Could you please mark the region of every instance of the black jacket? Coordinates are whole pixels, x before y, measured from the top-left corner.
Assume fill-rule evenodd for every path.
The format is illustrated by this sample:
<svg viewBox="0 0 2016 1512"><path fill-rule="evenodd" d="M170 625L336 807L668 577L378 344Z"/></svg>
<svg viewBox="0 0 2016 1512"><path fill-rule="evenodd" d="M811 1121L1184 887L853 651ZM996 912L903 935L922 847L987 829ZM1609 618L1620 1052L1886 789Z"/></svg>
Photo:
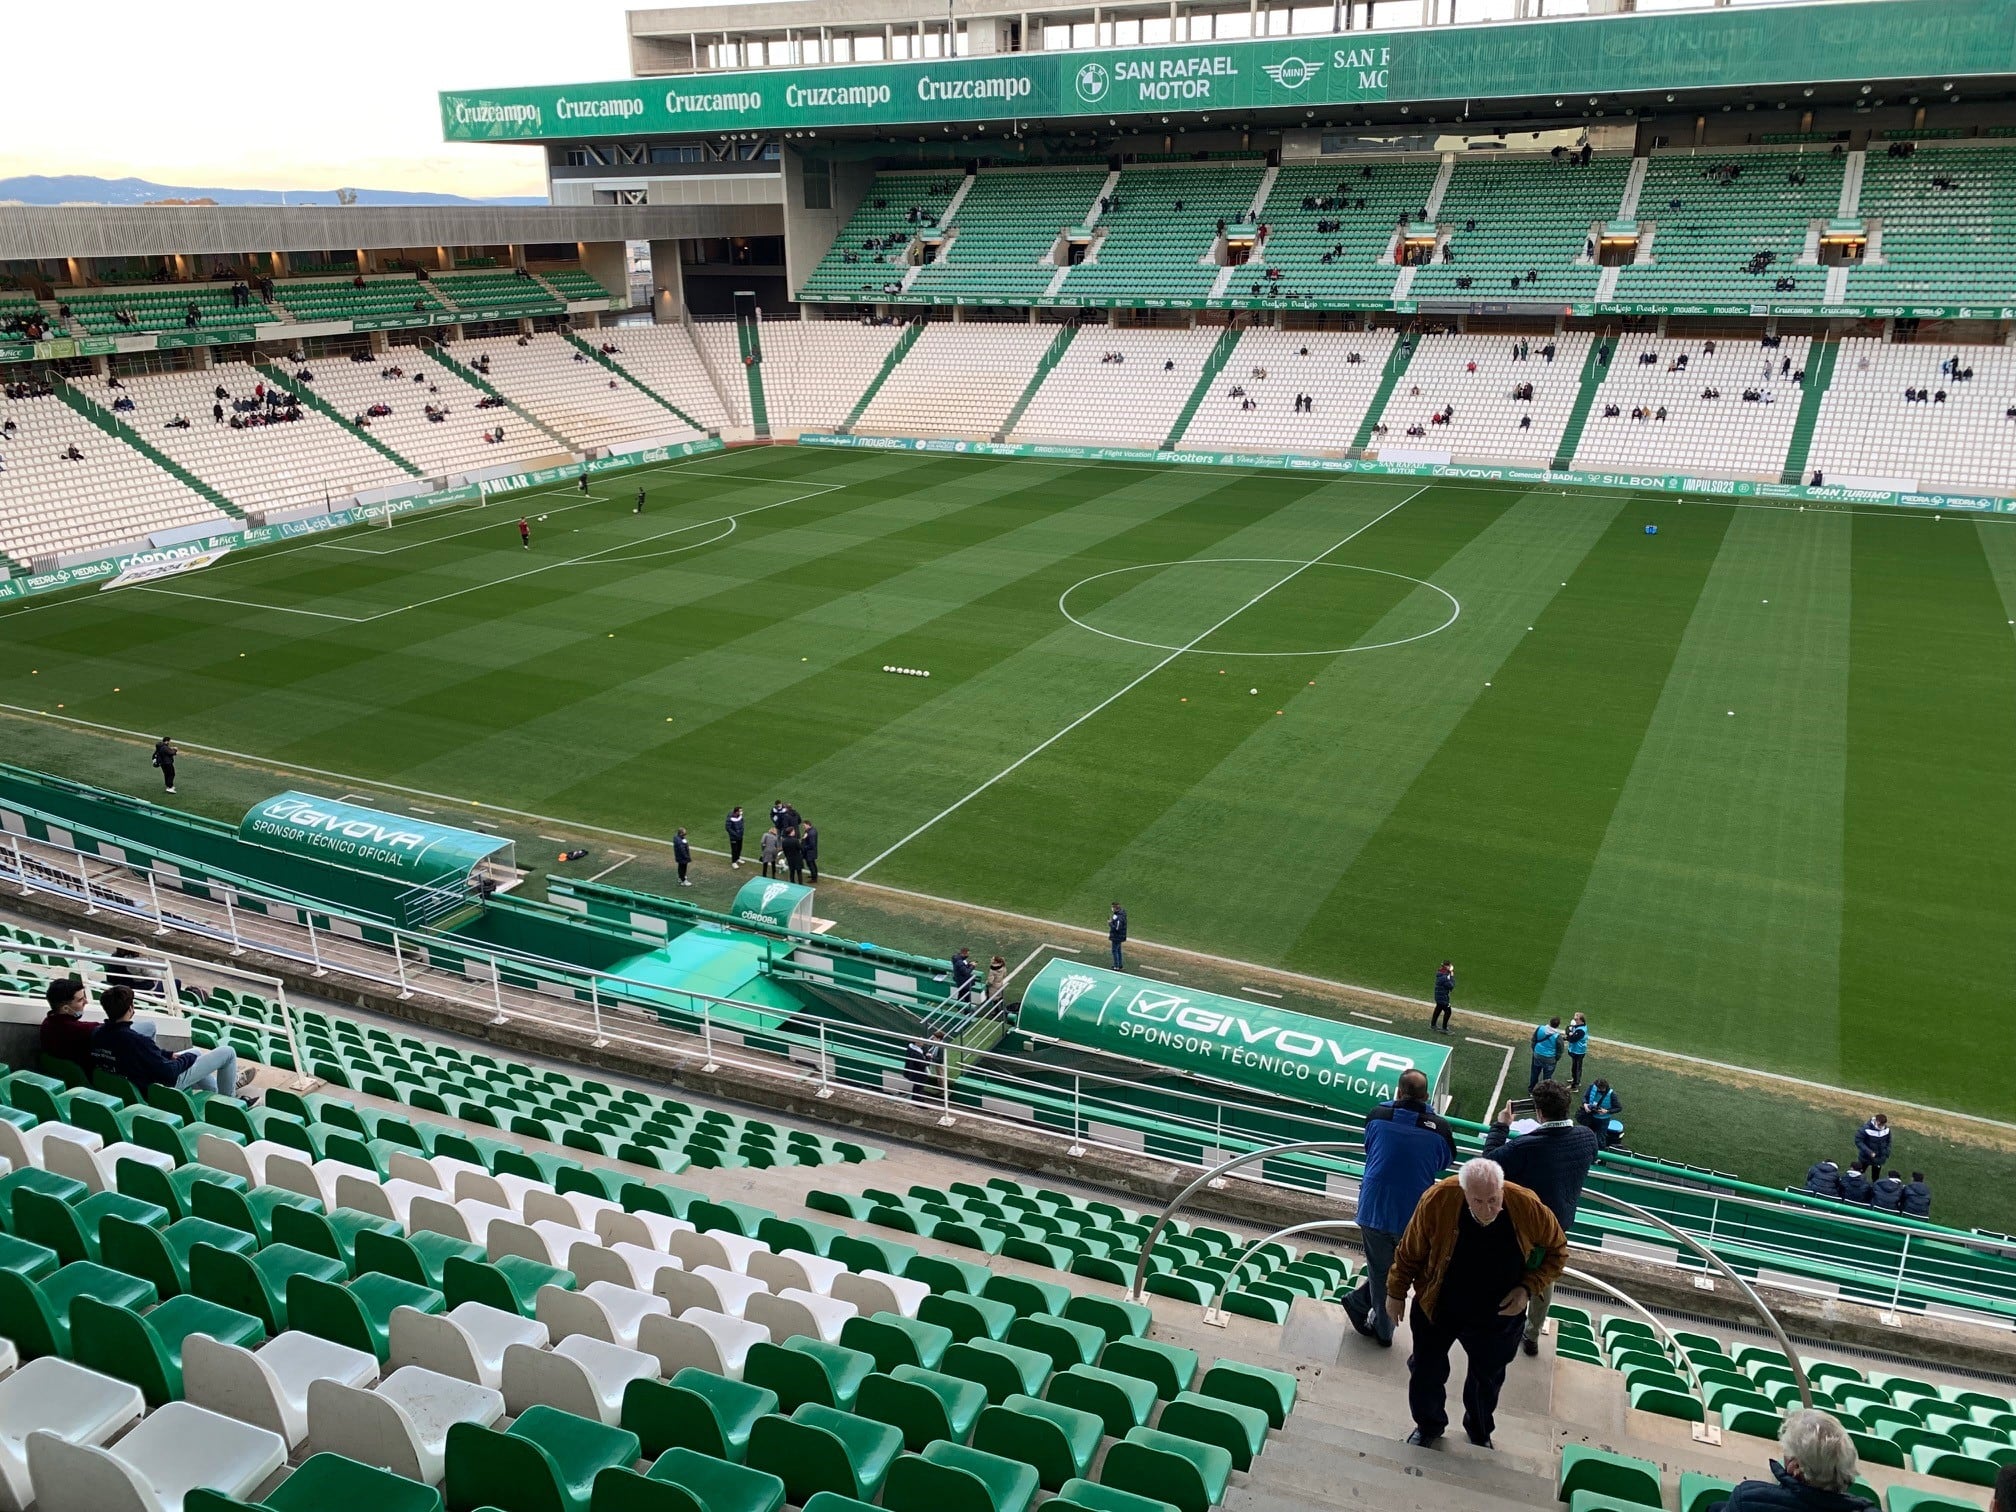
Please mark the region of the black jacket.
<svg viewBox="0 0 2016 1512"><path fill-rule="evenodd" d="M731 839L740 839L744 837L746 820L744 816L737 814L730 814L725 821L726 832Z"/></svg>
<svg viewBox="0 0 2016 1512"><path fill-rule="evenodd" d="M1127 915L1125 909L1115 908L1109 920L1109 939L1116 942L1124 941L1128 938Z"/></svg>
<svg viewBox="0 0 2016 1512"><path fill-rule="evenodd" d="M1507 1124L1493 1123L1486 1137L1482 1153L1502 1165L1508 1178L1534 1192L1565 1229L1573 1223L1589 1170L1597 1159L1600 1147L1596 1136L1589 1128L1577 1124L1544 1125L1512 1139Z"/></svg>
<svg viewBox="0 0 2016 1512"><path fill-rule="evenodd" d="M1929 1187L1925 1182L1914 1181L1906 1184L1903 1193L1903 1203L1902 1210L1905 1215L1919 1217L1929 1217L1932 1197Z"/></svg>
<svg viewBox="0 0 2016 1512"><path fill-rule="evenodd" d="M106 1065L138 1087L161 1084L172 1085L196 1057L192 1052L177 1057L161 1049L154 1040L138 1033L128 1021L102 1023L96 1030L93 1042L93 1057L98 1064Z"/></svg>
<svg viewBox="0 0 2016 1512"><path fill-rule="evenodd" d="M1875 1504L1856 1495L1818 1490L1795 1479L1777 1461L1770 1465L1775 1479L1771 1481L1745 1481L1736 1486L1726 1501L1709 1505L1709 1512L1819 1512L1872 1512Z"/></svg>
<svg viewBox="0 0 2016 1512"><path fill-rule="evenodd" d="M1844 1201L1866 1205L1871 1201L1873 1186L1861 1171L1854 1169L1843 1170L1840 1179L1840 1196Z"/></svg>
<svg viewBox="0 0 2016 1512"><path fill-rule="evenodd" d="M675 836L673 842L675 861L682 864L691 864L691 849L689 840L682 836Z"/></svg>
<svg viewBox="0 0 2016 1512"><path fill-rule="evenodd" d="M1863 1160L1880 1166L1888 1163L1893 1134L1887 1125L1880 1128L1871 1120L1856 1132L1855 1141L1857 1153Z"/></svg>
<svg viewBox="0 0 2016 1512"><path fill-rule="evenodd" d="M1906 1187L1902 1179L1894 1176L1885 1176L1874 1184L1871 1199L1875 1208L1882 1211L1902 1214Z"/></svg>
<svg viewBox="0 0 2016 1512"><path fill-rule="evenodd" d="M818 853L818 832L815 826L807 824L802 830L803 857L809 863L817 860Z"/></svg>
<svg viewBox="0 0 2016 1512"><path fill-rule="evenodd" d="M1805 1180L1805 1191L1810 1194L1837 1199L1841 1194L1841 1170L1833 1161L1821 1161L1810 1167Z"/></svg>

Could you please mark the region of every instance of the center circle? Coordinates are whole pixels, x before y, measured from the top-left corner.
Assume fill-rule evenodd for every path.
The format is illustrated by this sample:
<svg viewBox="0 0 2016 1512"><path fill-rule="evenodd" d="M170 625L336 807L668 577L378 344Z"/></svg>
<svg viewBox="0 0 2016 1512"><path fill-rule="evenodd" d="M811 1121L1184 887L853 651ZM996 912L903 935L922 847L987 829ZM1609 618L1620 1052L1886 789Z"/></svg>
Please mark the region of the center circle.
<svg viewBox="0 0 2016 1512"><path fill-rule="evenodd" d="M1403 573L1339 562L1306 563L1297 559L1249 558L1212 558L1138 564L1092 575L1068 586L1058 598L1058 611L1074 624L1101 637L1150 649L1215 657L1272 658L1307 656L1335 656L1396 647L1428 638L1452 626L1461 615L1460 601L1437 584ZM1233 622L1258 600L1234 607L1221 621L1190 642L1181 643L1130 636L1102 627L1072 611L1071 597L1098 584L1128 575L1187 568L1231 566L1268 566L1358 573L1405 583L1439 597L1447 606L1446 618L1420 632L1378 641L1325 649L1250 651L1215 649L1197 645L1214 631ZM1282 578L1260 584L1265 598L1277 588L1287 586Z"/></svg>

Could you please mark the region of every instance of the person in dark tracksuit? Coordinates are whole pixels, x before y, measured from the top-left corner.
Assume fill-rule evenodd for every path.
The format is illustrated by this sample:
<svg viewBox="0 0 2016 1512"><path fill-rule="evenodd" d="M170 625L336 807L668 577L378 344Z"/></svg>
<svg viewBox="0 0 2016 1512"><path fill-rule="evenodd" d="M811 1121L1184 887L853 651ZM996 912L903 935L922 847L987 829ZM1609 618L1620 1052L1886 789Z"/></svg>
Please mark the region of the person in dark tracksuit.
<svg viewBox="0 0 2016 1512"><path fill-rule="evenodd" d="M961 945L951 958L950 965L954 994L962 1004L970 1004L974 987L976 972L968 947Z"/></svg>
<svg viewBox="0 0 2016 1512"><path fill-rule="evenodd" d="M1451 1032L1452 1009L1451 1004L1455 982L1455 969L1451 961L1445 960L1436 971L1434 987L1434 1009L1431 1015L1431 1029L1438 1029L1444 1032Z"/></svg>
<svg viewBox="0 0 2016 1512"><path fill-rule="evenodd" d="M1113 969L1124 970L1124 944L1128 937L1128 924L1127 913L1118 900L1114 900L1108 930Z"/></svg>
<svg viewBox="0 0 2016 1512"><path fill-rule="evenodd" d="M802 849L807 882L816 886L818 880L818 831L815 825L808 822L802 828Z"/></svg>
<svg viewBox="0 0 2016 1512"><path fill-rule="evenodd" d="M731 868L740 869L745 831L745 821L742 809L739 805L732 808L725 821L725 827L730 847L731 861Z"/></svg>
<svg viewBox="0 0 2016 1512"><path fill-rule="evenodd" d="M1565 1037L1565 1048L1571 1064L1570 1090L1579 1090L1583 1064L1588 1050L1589 1028L1584 1014L1578 1012L1572 1015Z"/></svg>
<svg viewBox="0 0 2016 1512"><path fill-rule="evenodd" d="M637 491L633 508L633 515L642 515L645 497L645 491L641 486Z"/></svg>
<svg viewBox="0 0 2016 1512"><path fill-rule="evenodd" d="M1902 1212L1907 1216L1929 1217L1932 1199L1932 1195L1923 1172L1913 1171L1911 1181L1904 1187Z"/></svg>
<svg viewBox="0 0 2016 1512"><path fill-rule="evenodd" d="M673 843L674 856L681 886L691 886L687 874L691 859L691 848L686 829L680 827L675 832Z"/></svg>
<svg viewBox="0 0 2016 1512"><path fill-rule="evenodd" d="M1805 1192L1812 1195L1839 1200L1841 1193L1841 1168L1832 1160L1822 1160L1809 1167L1804 1186Z"/></svg>
<svg viewBox="0 0 2016 1512"><path fill-rule="evenodd" d="M152 762L162 773L165 791L169 793L175 792L177 748L165 734L157 743L153 751Z"/></svg>
<svg viewBox="0 0 2016 1512"><path fill-rule="evenodd" d="M1879 1211L1902 1214L1906 1184L1895 1170L1888 1170L1884 1176L1873 1184L1871 1197L1872 1205Z"/></svg>
<svg viewBox="0 0 2016 1512"><path fill-rule="evenodd" d="M1871 1202L1873 1186L1859 1166L1851 1166L1842 1170L1840 1177L1840 1196L1843 1201L1865 1206Z"/></svg>
<svg viewBox="0 0 2016 1512"><path fill-rule="evenodd" d="M1855 1134L1856 1166L1873 1183L1889 1159L1892 1137L1887 1115L1879 1112L1874 1114Z"/></svg>
<svg viewBox="0 0 2016 1512"><path fill-rule="evenodd" d="M789 880L796 885L803 882L803 847L802 838L794 825L785 829L780 836L780 846Z"/></svg>

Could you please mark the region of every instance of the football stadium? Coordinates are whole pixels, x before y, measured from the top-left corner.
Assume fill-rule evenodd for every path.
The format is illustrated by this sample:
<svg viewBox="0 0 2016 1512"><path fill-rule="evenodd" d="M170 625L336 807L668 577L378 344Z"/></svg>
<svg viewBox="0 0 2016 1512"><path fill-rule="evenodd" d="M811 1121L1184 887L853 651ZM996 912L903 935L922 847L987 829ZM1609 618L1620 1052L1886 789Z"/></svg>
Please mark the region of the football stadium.
<svg viewBox="0 0 2016 1512"><path fill-rule="evenodd" d="M0 203L0 1512L1203 1512L1388 1511L2016 1512L2016 17L2007 0L1186 0L999 10L980 0L770 0L628 11L625 78L491 88L439 69L439 143L540 159L541 203Z"/></svg>

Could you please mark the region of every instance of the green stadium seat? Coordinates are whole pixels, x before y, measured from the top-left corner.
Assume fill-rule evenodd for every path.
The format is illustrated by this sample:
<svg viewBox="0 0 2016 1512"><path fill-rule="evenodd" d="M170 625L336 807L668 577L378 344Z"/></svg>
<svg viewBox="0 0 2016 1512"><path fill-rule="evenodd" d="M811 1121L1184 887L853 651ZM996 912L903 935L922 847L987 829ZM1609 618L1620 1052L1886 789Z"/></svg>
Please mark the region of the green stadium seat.
<svg viewBox="0 0 2016 1512"><path fill-rule="evenodd" d="M151 1408L182 1397L182 1349L187 1338L198 1333L228 1343L255 1349L267 1336L258 1318L190 1295L174 1296L144 1314L127 1307L106 1304L86 1295L73 1302L70 1319L75 1363L139 1386Z"/></svg>
<svg viewBox="0 0 2016 1512"><path fill-rule="evenodd" d="M1231 1454L1223 1448L1150 1428L1136 1428L1108 1449L1099 1477L1101 1484L1171 1503L1182 1512L1205 1512L1222 1502L1233 1469Z"/></svg>
<svg viewBox="0 0 2016 1512"><path fill-rule="evenodd" d="M1152 1383L1158 1398L1165 1401L1190 1388L1197 1375L1198 1359L1196 1351L1161 1341L1142 1338L1128 1338L1113 1341L1107 1345L1097 1363L1104 1370L1134 1375Z"/></svg>
<svg viewBox="0 0 2016 1512"><path fill-rule="evenodd" d="M894 1427L815 1403L805 1403L787 1417L773 1413L758 1420L751 1430L747 1459L749 1467L773 1473L786 1483L788 1500L798 1505L821 1490L873 1502L902 1446L902 1434Z"/></svg>
<svg viewBox="0 0 2016 1512"><path fill-rule="evenodd" d="M346 1512L350 1509L370 1508L370 1512L442 1512L441 1493L434 1488L333 1453L313 1454L259 1503L242 1502L205 1489L192 1490L183 1502L184 1512L236 1512L240 1508L258 1512Z"/></svg>
<svg viewBox="0 0 2016 1512"><path fill-rule="evenodd" d="M53 1249L62 1261L99 1260L101 1225L110 1217L158 1228L167 1227L167 1210L117 1192L97 1192L71 1202L34 1189L23 1188L15 1199L13 1232L22 1239Z"/></svg>
<svg viewBox="0 0 2016 1512"><path fill-rule="evenodd" d="M887 1373L903 1363L934 1370L955 1338L953 1330L922 1319L908 1319L892 1313L880 1313L870 1316L856 1315L845 1320L840 1331L840 1344L872 1356L877 1370Z"/></svg>
<svg viewBox="0 0 2016 1512"><path fill-rule="evenodd" d="M930 1442L941 1439L963 1443L969 1440L980 1412L987 1407L987 1394L981 1385L915 1366L899 1365L892 1372L872 1374L863 1381L855 1401L856 1414L894 1427L901 1431L904 1447L918 1453Z"/></svg>
<svg viewBox="0 0 2016 1512"><path fill-rule="evenodd" d="M1037 1471L1029 1465L962 1445L940 1442L928 1446L922 1454L904 1454L891 1466L882 1504L892 1512L1027 1512L1038 1488Z"/></svg>
<svg viewBox="0 0 2016 1512"><path fill-rule="evenodd" d="M794 1412L800 1405L813 1404L850 1412L861 1384L875 1369L874 1357L857 1350L804 1337L793 1337L781 1345L759 1341L751 1346L744 1364L744 1380L775 1392L784 1410Z"/></svg>
<svg viewBox="0 0 2016 1512"><path fill-rule="evenodd" d="M595 1479L605 1469L631 1466L640 1456L636 1434L541 1404L530 1407L503 1432L460 1421L449 1428L446 1447L446 1502L453 1509L493 1506L501 1512L589 1512Z"/></svg>
<svg viewBox="0 0 2016 1512"><path fill-rule="evenodd" d="M189 1290L198 1296L259 1318L267 1333L280 1333L289 1327L287 1303L290 1279L298 1275L324 1280L339 1280L346 1274L342 1262L285 1244L270 1244L262 1249L247 1252L197 1245L189 1256Z"/></svg>
<svg viewBox="0 0 2016 1512"><path fill-rule="evenodd" d="M32 1281L16 1271L0 1271L0 1338L12 1339L23 1362L47 1355L71 1357L71 1314L75 1301L87 1296L109 1305L139 1309L153 1306L158 1299L150 1282L86 1261L67 1264L43 1282Z"/></svg>
<svg viewBox="0 0 2016 1512"><path fill-rule="evenodd" d="M1160 1430L1224 1448L1232 1457L1235 1470L1249 1470L1265 1444L1270 1422L1262 1409L1184 1391L1165 1406L1156 1424Z"/></svg>
<svg viewBox="0 0 2016 1512"><path fill-rule="evenodd" d="M959 1291L942 1291L924 1298L918 1308L918 1319L946 1330L954 1342L962 1343L976 1338L1004 1341L1016 1316L1012 1306L1005 1302Z"/></svg>
<svg viewBox="0 0 2016 1512"><path fill-rule="evenodd" d="M784 1505L786 1486L780 1477L681 1447L673 1447L657 1457L647 1474L641 1476L626 1468L614 1467L600 1471L594 1486L593 1512L673 1512L674 1503L663 1496L664 1489L677 1488L691 1499L685 1504L699 1512L778 1512Z"/></svg>
<svg viewBox="0 0 2016 1512"><path fill-rule="evenodd" d="M1062 1512L1072 1508L1077 1512L1178 1512L1169 1502L1081 1479L1075 1479L1066 1483L1058 1497L1046 1506L1054 1506Z"/></svg>
<svg viewBox="0 0 2016 1512"><path fill-rule="evenodd" d="M288 1311L295 1328L376 1356L382 1363L389 1358L389 1330L392 1313L403 1306L432 1316L447 1311L442 1292L378 1272L366 1272L345 1283L340 1272L333 1278L297 1272L288 1282Z"/></svg>
<svg viewBox="0 0 2016 1512"><path fill-rule="evenodd" d="M1060 1316L1036 1314L1019 1316L1010 1327L1006 1342L1048 1356L1054 1369L1066 1369L1075 1364L1095 1363L1110 1340L1096 1325L1073 1322Z"/></svg>
<svg viewBox="0 0 2016 1512"><path fill-rule="evenodd" d="M1579 1490L1599 1491L1619 1499L1656 1507L1663 1505L1659 1465L1648 1460L1610 1452L1588 1446L1569 1444L1562 1448L1556 1487L1557 1498L1566 1502Z"/></svg>
<svg viewBox="0 0 2016 1512"><path fill-rule="evenodd" d="M655 1456L680 1447L739 1464L746 1456L748 1438L756 1420L778 1410L777 1394L763 1387L729 1379L689 1366L679 1371L669 1383L647 1378L635 1379L625 1388L621 1424L638 1435L645 1456Z"/></svg>
<svg viewBox="0 0 2016 1512"><path fill-rule="evenodd" d="M1684 1471L1680 1477L1678 1512L1709 1512L1709 1508L1718 1505L1734 1487L1735 1483L1692 1471Z"/></svg>
<svg viewBox="0 0 2016 1512"><path fill-rule="evenodd" d="M972 1438L972 1447L1034 1467L1043 1490L1056 1491L1068 1480L1088 1474L1098 1449L1104 1424L1092 1413L1019 1394L981 1413Z"/></svg>

